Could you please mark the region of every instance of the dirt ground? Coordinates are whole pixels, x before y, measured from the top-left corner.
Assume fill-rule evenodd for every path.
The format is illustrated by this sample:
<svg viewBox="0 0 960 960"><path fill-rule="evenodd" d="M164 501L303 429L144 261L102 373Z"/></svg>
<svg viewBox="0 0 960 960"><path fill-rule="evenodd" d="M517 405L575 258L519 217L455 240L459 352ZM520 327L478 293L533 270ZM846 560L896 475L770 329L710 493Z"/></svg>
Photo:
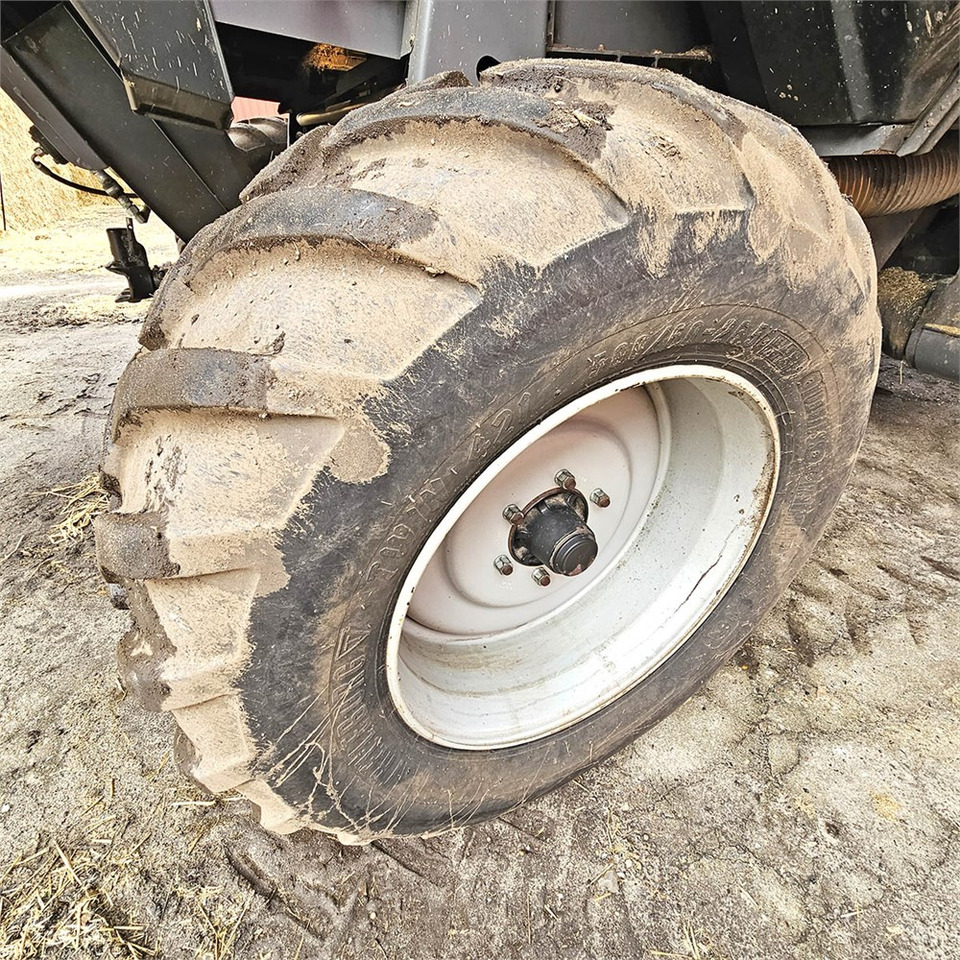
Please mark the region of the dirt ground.
<svg viewBox="0 0 960 960"><path fill-rule="evenodd" d="M111 390L134 348L143 307L112 304L121 282L96 269L108 259L100 227L123 220L98 211L88 221L0 242L0 811L0 958L28 957L398 958L939 958L960 957L960 663L960 479L957 472L960 395L953 388L885 363L862 456L826 537L785 597L729 667L647 737L548 797L489 824L427 840L395 840L353 849L309 832L278 840L250 824L241 799L209 800L178 776L170 756L170 717L144 714L118 687L113 654L129 615L113 608L95 567L87 521L104 499L87 479L94 473ZM157 261L173 255L170 236L157 226L141 233Z"/></svg>

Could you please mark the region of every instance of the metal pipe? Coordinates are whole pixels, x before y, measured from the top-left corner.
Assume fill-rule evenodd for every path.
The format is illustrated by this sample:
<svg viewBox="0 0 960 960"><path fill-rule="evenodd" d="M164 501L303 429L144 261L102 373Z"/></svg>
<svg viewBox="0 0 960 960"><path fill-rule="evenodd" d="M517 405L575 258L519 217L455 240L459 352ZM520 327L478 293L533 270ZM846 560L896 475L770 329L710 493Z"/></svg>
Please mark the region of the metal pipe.
<svg viewBox="0 0 960 960"><path fill-rule="evenodd" d="M402 88L402 84L389 89L376 91L350 103L340 103L326 106L322 111L304 112L296 115L296 122L302 127L310 127L325 124L334 124L348 113L358 108L377 101Z"/></svg>
<svg viewBox="0 0 960 960"><path fill-rule="evenodd" d="M910 340L904 361L919 371L960 384L960 327L920 323L915 330Z"/></svg>
<svg viewBox="0 0 960 960"><path fill-rule="evenodd" d="M923 372L960 383L960 276L956 275L949 280L938 282L925 304L921 315L906 344L904 358L907 363Z"/></svg>
<svg viewBox="0 0 960 960"><path fill-rule="evenodd" d="M146 223L150 212L149 208L145 206L142 210L135 205L116 179L104 170L96 170L92 173L102 185L106 195L116 200L127 212L130 217L135 219L140 223Z"/></svg>
<svg viewBox="0 0 960 960"><path fill-rule="evenodd" d="M826 158L826 162L842 193L850 198L855 208L864 218L916 210L938 203L960 192L960 151L955 137L951 136L948 141L943 141L928 153L902 157L884 154Z"/></svg>

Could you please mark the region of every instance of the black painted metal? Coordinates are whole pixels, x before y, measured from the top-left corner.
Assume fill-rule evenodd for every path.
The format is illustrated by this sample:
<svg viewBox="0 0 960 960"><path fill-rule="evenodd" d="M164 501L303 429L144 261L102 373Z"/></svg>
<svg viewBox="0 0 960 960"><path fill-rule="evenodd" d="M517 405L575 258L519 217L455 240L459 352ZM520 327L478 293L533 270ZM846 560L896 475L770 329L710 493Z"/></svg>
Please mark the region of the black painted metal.
<svg viewBox="0 0 960 960"><path fill-rule="evenodd" d="M156 117L171 117L187 122L224 129L230 125L233 94L207 0L122 0L71 0L72 4L120 72L132 110Z"/></svg>
<svg viewBox="0 0 960 960"><path fill-rule="evenodd" d="M118 302L136 302L152 296L159 285L163 271L151 268L145 249L136 239L132 221L128 220L125 228L107 228L108 241L113 259L106 269L124 276L128 282L128 288L117 298Z"/></svg>
<svg viewBox="0 0 960 960"><path fill-rule="evenodd" d="M71 163L82 168L93 170L107 166L106 162L79 133L65 116L59 106L54 103L21 68L14 56L3 56L0 68L0 86L30 119L40 135L39 141L57 162Z"/></svg>
<svg viewBox="0 0 960 960"><path fill-rule="evenodd" d="M551 33L548 43L548 50L648 56L685 52L699 46L709 44L710 38L699 3L687 0L566 0L556 0L551 19Z"/></svg>
<svg viewBox="0 0 960 960"><path fill-rule="evenodd" d="M132 188L182 239L189 239L199 229L239 203L239 193L253 175L242 151L237 150L223 131L166 121L156 121L132 112L118 72L65 5L57 5L4 42L5 66L0 76L7 90L8 65L15 64L45 102L57 105L56 130L61 122L69 125L59 142L80 138L88 148L87 156L115 168ZM27 112L33 117L32 101L26 100ZM29 90L24 84L20 94L29 98Z"/></svg>
<svg viewBox="0 0 960 960"><path fill-rule="evenodd" d="M797 125L814 126L835 124L908 123L917 119L930 104L957 63L960 4L953 2L880 2L858 3L815 0L808 2L705 2L702 6L712 33L714 55L718 59L731 95L763 107Z"/></svg>

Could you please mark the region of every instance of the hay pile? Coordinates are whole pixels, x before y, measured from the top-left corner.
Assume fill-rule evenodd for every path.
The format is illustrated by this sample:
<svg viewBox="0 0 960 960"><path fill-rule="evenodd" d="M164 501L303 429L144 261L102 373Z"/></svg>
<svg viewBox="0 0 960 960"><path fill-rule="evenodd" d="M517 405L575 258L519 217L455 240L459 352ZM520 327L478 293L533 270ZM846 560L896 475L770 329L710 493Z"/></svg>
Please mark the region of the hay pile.
<svg viewBox="0 0 960 960"><path fill-rule="evenodd" d="M0 90L0 174L7 231L31 231L56 223L65 217L71 216L84 206L101 205L111 201L62 186L34 169L30 157L36 145L28 133L30 121L5 93ZM57 172L69 179L94 187L100 186L90 173L71 166L56 166L46 157L45 162ZM0 218L0 231L4 224Z"/></svg>

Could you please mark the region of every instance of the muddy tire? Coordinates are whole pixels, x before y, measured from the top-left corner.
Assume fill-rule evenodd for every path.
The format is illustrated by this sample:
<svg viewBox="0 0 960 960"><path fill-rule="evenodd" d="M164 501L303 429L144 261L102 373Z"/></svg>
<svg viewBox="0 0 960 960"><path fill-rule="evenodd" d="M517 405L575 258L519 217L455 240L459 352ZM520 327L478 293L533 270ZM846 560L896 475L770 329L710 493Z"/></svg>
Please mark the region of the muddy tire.
<svg viewBox="0 0 960 960"><path fill-rule="evenodd" d="M357 111L324 136L308 135L266 168L247 190L243 205L197 235L165 280L144 327L143 346L117 386L105 468L123 502L97 525L99 560L107 578L127 585L136 627L120 646L125 684L149 706L172 712L182 733L179 754L186 771L213 791L237 789L258 805L264 825L281 833L309 826L357 843L380 836L434 832L488 818L553 788L631 740L675 708L733 653L808 557L844 486L865 428L878 359L874 263L864 228L810 148L783 122L665 72L617 64L537 60L495 67L473 88L459 75L445 75ZM480 502L505 462L585 412L600 422L600 402L612 432L645 418L665 454L654 464L635 527L610 558L600 546L589 591L571 575L541 589L525 560L503 578L488 547L489 530L506 553L509 524L496 512L470 542L485 589L568 591L570 603L528 620L512 661L539 670L530 646L579 664L562 690L523 691L483 654L483 614L459 628L445 600L422 615L448 644L406 639L432 549L448 550L449 518ZM545 488L561 465L576 472L598 530L642 485L604 462L532 462ZM606 645L639 609L674 594L676 603L653 624L675 624L654 651L642 635L622 657ZM736 547L709 545L691 568L682 511L662 514L694 474L714 479L688 491L696 528L716 529ZM612 505L599 506L597 466L609 469ZM715 494L744 490L740 514ZM597 597L605 598L603 617L583 618ZM595 679L602 659L614 680Z"/></svg>

